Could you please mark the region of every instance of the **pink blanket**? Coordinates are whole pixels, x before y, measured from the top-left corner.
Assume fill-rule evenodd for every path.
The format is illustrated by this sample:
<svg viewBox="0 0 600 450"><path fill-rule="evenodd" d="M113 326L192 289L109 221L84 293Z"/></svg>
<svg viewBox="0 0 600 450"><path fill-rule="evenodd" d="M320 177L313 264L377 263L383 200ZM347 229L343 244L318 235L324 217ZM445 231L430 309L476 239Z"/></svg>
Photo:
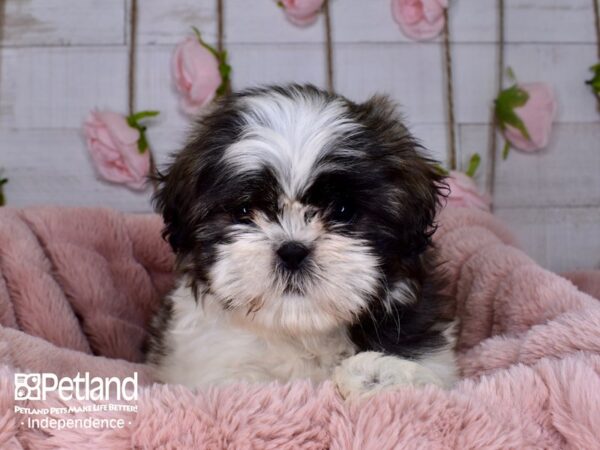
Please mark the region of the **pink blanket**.
<svg viewBox="0 0 600 450"><path fill-rule="evenodd" d="M457 312L462 321L459 343L460 363L464 378L451 392L434 388L400 388L396 393L377 396L359 404L346 404L337 395L331 383L314 386L307 382L264 385L238 385L198 392L178 386L152 384L152 375L141 363L141 345L150 316L174 280L171 273L172 256L160 236L161 221L155 216L126 215L106 210L40 208L23 210L0 209L0 448L136 448L271 449L294 448L318 449L457 448L555 448L600 449L600 301L578 290L570 281L541 268L514 246L510 233L489 214L460 208L443 211L436 239L453 280L448 289L457 299ZM127 420L127 427L105 429L28 427L23 415L14 412L13 377L14 371L51 372L64 376L86 371L99 376L129 376L137 370L141 385L137 412L81 412L76 417L119 417ZM600 286L598 274L570 275L581 288L593 290ZM46 400L27 403L34 408L65 406L55 395Z"/></svg>

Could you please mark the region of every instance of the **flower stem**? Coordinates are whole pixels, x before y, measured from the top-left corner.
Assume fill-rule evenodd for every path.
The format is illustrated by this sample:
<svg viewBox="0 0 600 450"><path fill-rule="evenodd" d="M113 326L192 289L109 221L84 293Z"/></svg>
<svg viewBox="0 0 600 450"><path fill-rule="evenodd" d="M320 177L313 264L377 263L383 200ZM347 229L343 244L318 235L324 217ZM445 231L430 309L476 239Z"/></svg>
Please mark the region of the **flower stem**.
<svg viewBox="0 0 600 450"><path fill-rule="evenodd" d="M502 159L505 160L507 159L510 151L510 143L507 141L505 141L505 142L502 153Z"/></svg>

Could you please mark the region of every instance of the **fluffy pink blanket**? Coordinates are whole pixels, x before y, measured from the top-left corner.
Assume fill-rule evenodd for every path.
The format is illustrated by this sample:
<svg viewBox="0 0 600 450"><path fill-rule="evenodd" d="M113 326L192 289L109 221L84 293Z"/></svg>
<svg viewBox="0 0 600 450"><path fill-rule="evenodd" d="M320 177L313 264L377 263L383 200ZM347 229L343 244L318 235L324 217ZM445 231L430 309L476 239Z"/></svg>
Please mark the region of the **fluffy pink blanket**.
<svg viewBox="0 0 600 450"><path fill-rule="evenodd" d="M152 375L141 363L141 345L150 316L172 283L172 255L160 236L161 221L155 216L126 215L107 210L41 208L21 210L0 209L0 448L102 448L305 449L472 448L551 448L600 449L600 301L578 290L570 281L543 269L515 247L509 232L489 214L460 208L443 211L436 239L453 280L448 289L457 299L457 312L462 321L459 344L460 364L464 378L453 390L404 387L394 393L376 396L360 404L345 404L330 382L315 387L307 382L264 385L238 385L198 392L178 386L152 384ZM138 412L80 412L77 417L120 417L127 421L125 428L73 428L58 430L50 426L29 427L24 415L16 413L13 392L14 371L51 372L64 376L86 371L99 376L129 376L137 370L140 381ZM572 279L587 290L599 289L598 274L573 274ZM66 406L54 395L43 401L28 401L27 405L36 408Z"/></svg>

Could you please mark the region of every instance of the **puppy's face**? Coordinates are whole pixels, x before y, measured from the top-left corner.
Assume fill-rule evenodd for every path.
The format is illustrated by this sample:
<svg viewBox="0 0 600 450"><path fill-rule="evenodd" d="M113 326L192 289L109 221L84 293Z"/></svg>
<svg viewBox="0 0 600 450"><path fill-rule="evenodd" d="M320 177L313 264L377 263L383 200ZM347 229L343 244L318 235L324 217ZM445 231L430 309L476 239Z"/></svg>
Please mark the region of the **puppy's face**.
<svg viewBox="0 0 600 450"><path fill-rule="evenodd" d="M165 233L177 254L179 267L196 288L211 293L229 314L258 326L293 333L324 331L349 324L376 303L411 301L411 266L428 245L437 199L437 187L440 177L432 164L417 153L417 145L397 119L390 104L381 98L359 105L308 86L248 90L222 101L203 118L190 142L175 158L161 182L155 201L166 222Z"/></svg>

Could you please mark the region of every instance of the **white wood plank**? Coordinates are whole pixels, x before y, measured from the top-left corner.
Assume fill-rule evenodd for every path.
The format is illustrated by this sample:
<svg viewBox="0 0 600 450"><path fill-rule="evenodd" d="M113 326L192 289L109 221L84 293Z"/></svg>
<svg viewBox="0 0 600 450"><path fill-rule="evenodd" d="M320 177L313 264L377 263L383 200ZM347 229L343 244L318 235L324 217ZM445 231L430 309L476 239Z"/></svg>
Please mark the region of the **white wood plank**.
<svg viewBox="0 0 600 450"><path fill-rule="evenodd" d="M507 160L502 160L499 154L496 164L495 203L497 208L516 207L553 207L557 206L584 207L589 206L600 207L600 126L596 124L558 124L553 130L551 142L548 148L538 153L526 154L512 149ZM480 125L460 125L460 150L466 154L460 158L465 168L469 153L477 151L482 155L482 163L478 179L481 186L485 186L485 167L487 163L487 149L489 134L489 127ZM504 141L500 137L499 142L499 153Z"/></svg>
<svg viewBox="0 0 600 450"><path fill-rule="evenodd" d="M399 103L401 109L410 123L443 123L445 119L445 111L443 91L442 55L439 45L426 44L422 46L386 44L344 44L337 47L335 54L335 72L336 90L356 101L363 101L377 93L386 94Z"/></svg>
<svg viewBox="0 0 600 450"><path fill-rule="evenodd" d="M179 0L175 1L153 0L144 0L139 2L138 15L138 41L140 45L169 44L175 44L188 35L193 33L191 27L198 27L207 43L215 44L217 34L216 1L212 0Z"/></svg>
<svg viewBox="0 0 600 450"><path fill-rule="evenodd" d="M0 128L72 128L79 127L91 109L98 107L125 112L127 98L126 87L127 59L125 47L69 47L41 48L4 48L0 50L2 61L0 79Z"/></svg>
<svg viewBox="0 0 600 450"><path fill-rule="evenodd" d="M294 26L285 19L282 9L272 0L255 1L250 4L247 0L226 0L224 4L224 37L227 44L270 43L309 43L322 42L324 37L322 16L314 25L303 28ZM139 40L141 44L175 44L192 31L190 27L195 26L201 31L207 42L215 43L217 34L216 2L212 0L179 0L175 2L167 2L160 0L144 0L139 16Z"/></svg>
<svg viewBox="0 0 600 450"><path fill-rule="evenodd" d="M341 44L336 47L335 56L336 90L360 101L375 92L387 93L401 104L410 120L419 123L441 123L445 122L445 91L441 49L438 44L402 45L380 43L376 44ZM597 102L584 82L590 75L588 68L595 59L596 46L588 44L558 45L538 45L512 44L507 46L506 55L507 65L513 68L522 82L535 81L546 81L554 87L559 107L557 117L557 122L598 122ZM455 104L457 121L464 123L487 123L490 117L489 108L496 94L495 71L495 46L491 44L456 44L454 48L454 74Z"/></svg>
<svg viewBox="0 0 600 450"><path fill-rule="evenodd" d="M595 43L595 34L593 21L592 3L588 0L510 0L505 2L505 40L509 43ZM393 19L389 0L345 0L332 2L334 42L409 42ZM451 41L461 43L497 42L497 0L461 0L450 2Z"/></svg>
<svg viewBox="0 0 600 450"><path fill-rule="evenodd" d="M316 43L323 42L325 37L323 15L319 14L316 22L306 27L299 27L292 24L286 19L283 10L277 5L275 0L252 1L251 7L247 0L227 0L225 4L226 32L226 41L232 43Z"/></svg>
<svg viewBox="0 0 600 450"><path fill-rule="evenodd" d="M518 208L498 209L495 213L499 218L507 223L515 234L521 247L541 265L555 272L561 272L569 270L600 268L600 242L598 228L600 221L600 208Z"/></svg>
<svg viewBox="0 0 600 450"><path fill-rule="evenodd" d="M16 131L0 130L0 166L5 167L5 175L10 181L4 186L8 204L17 207L33 205L98 206L110 207L125 211L150 211L150 189L140 193L127 188L102 181L97 177L86 149L81 130L77 129L66 130L26 130Z"/></svg>
<svg viewBox="0 0 600 450"><path fill-rule="evenodd" d="M411 41L402 32L392 16L390 0L373 0L369 1L359 0L331 1L331 9L333 42L338 43L364 43L387 42L391 43L400 42L406 43Z"/></svg>
<svg viewBox="0 0 600 450"><path fill-rule="evenodd" d="M588 44L558 44L554 45L524 44L514 44L506 46L506 66L512 67L521 82L545 81L554 87L559 107L557 121L569 123L574 122L598 122L598 115L595 99L584 81L590 77L589 68L596 59L596 46ZM466 44L454 46L454 61L456 112L458 121L464 123L484 123L489 120L489 108L496 95L495 67L496 49L492 44ZM424 77L434 77L425 73ZM414 63L411 59L406 64Z"/></svg>
<svg viewBox="0 0 600 450"><path fill-rule="evenodd" d="M5 18L2 45L7 46L18 46L85 45L123 44L125 16L124 0L5 0Z"/></svg>
<svg viewBox="0 0 600 450"><path fill-rule="evenodd" d="M263 84L298 82L307 82L323 87L325 83L325 57L322 46L314 44L264 45L245 45L230 46L231 60L232 65L236 71L233 81L236 89Z"/></svg>
<svg viewBox="0 0 600 450"><path fill-rule="evenodd" d="M587 0L511 0L506 2L506 41L512 43L536 42L563 43L594 43L595 37L591 2ZM324 40L323 21L321 15L314 25L304 28L294 26L285 20L283 13L274 0L250 1L246 0L226 0L225 5L225 39L229 43L318 43ZM211 0L178 0L174 2L155 0L144 0L140 9L140 42L144 44L171 44L179 41L192 25L199 27L211 42L216 38L216 17L215 2ZM391 15L390 0L335 0L331 4L333 38L336 43L379 42L411 42L401 32ZM452 40L456 42L496 42L496 0L462 0L451 3Z"/></svg>
<svg viewBox="0 0 600 450"><path fill-rule="evenodd" d="M313 44L289 44L285 46L273 45L241 45L229 45L230 62L233 68L233 88L238 89L263 84L298 82L309 82L322 87L325 83L324 57L321 46ZM137 90L138 94L137 109L159 109L161 113L160 122L166 126L178 129L184 128L189 119L180 110L178 105L179 99L172 82L170 62L174 46L147 46L140 49L137 67Z"/></svg>
<svg viewBox="0 0 600 450"><path fill-rule="evenodd" d="M46 128L51 127L75 127L94 106L125 110L127 58L125 47L5 48L0 51L3 59L0 89L0 127ZM337 91L361 102L375 92L387 93L402 105L404 111L411 123L444 123L445 115L441 48L437 44L411 45L381 44L339 44L335 53ZM546 80L555 87L559 104L558 122L596 122L598 118L595 100L583 82L588 76L587 67L594 60L595 46L575 44L571 45L509 45L507 51L507 59L522 81ZM233 69L234 87L241 88L262 83L311 82L321 86L325 85L325 57L320 44L236 44L229 47ZM455 48L455 92L457 121L464 123L485 123L489 118L489 105L494 95L494 48L491 44L459 45ZM139 49L137 87L139 108L156 108L166 111L167 123L178 127L182 120L177 110L177 99L171 85L170 62L173 46L146 46ZM480 64L473 68L473 61Z"/></svg>
<svg viewBox="0 0 600 450"><path fill-rule="evenodd" d="M441 124L429 124L419 123L415 124L407 123L408 128L413 135L421 144L425 150L426 155L438 161L443 165L445 165L447 161L447 145L448 139L446 126Z"/></svg>
<svg viewBox="0 0 600 450"><path fill-rule="evenodd" d="M6 187L6 193L12 206L23 206L37 204L46 204L101 206L114 207L121 210L142 211L148 210L148 199L151 191L140 193L102 181L97 176L88 155L81 129L48 130L0 130L0 166L5 168L5 173L10 180ZM185 129L170 129L153 124L148 131L148 137L159 167L163 167L169 160L170 154L179 150L185 141ZM430 143L440 142L444 139L443 130L438 126L416 126L414 131L417 136L426 136L423 140Z"/></svg>
<svg viewBox="0 0 600 450"><path fill-rule="evenodd" d="M150 211L150 189L140 193L123 187L102 181L97 175L88 154L81 129L72 129L48 130L0 130L0 167L5 168L5 174L10 180L5 189L9 204L16 207L40 204L54 204L72 206L105 206L127 211ZM182 129L171 129L153 124L148 131L148 136L158 167L163 168L168 162L172 153L181 149L185 141L186 132ZM420 125L413 128L416 136L423 137L424 144L430 149L437 149L443 145L444 131L441 126ZM444 157L438 151L432 150L433 157Z"/></svg>
<svg viewBox="0 0 600 450"><path fill-rule="evenodd" d="M160 127L175 128L183 128L189 119L178 108L178 94L174 88L171 73L171 59L173 50L173 46L154 46L152 47L141 47L138 53L136 77L136 89L137 93L136 110L159 110L160 114L156 119Z"/></svg>
<svg viewBox="0 0 600 450"><path fill-rule="evenodd" d="M325 82L324 58L321 47L313 44L277 46L276 45L230 45L231 61L234 69L233 78L234 88L239 89L264 83L311 82L322 87ZM137 109L160 109L159 125L167 130L166 136L173 130L174 142L179 143L190 119L179 110L178 95L173 88L170 70L172 46L148 46L141 49L138 60L138 94ZM444 111L442 105L438 105L438 114L427 114L423 109L419 109L421 95L417 95L411 106L404 102L402 109L408 116L407 121L414 133L435 158L445 160L446 146L446 134L445 125L441 123L426 123L437 118L440 122L444 120ZM411 80L402 83L390 82L387 87L397 90L390 92L397 100L415 91L407 88L419 82L421 71L410 73L402 72L404 76L412 76ZM373 92L367 91L361 94L359 90L350 86L346 89L341 84L337 89L355 100L363 101ZM352 58L352 46L346 56ZM360 87L360 79L355 86ZM397 87L404 89L398 93ZM405 50L411 47L400 47ZM436 48L430 47L435 52ZM390 53L395 50L389 49Z"/></svg>
<svg viewBox="0 0 600 450"><path fill-rule="evenodd" d="M171 160L171 156L181 150L184 146L186 142L189 130L192 127L190 123L186 123L185 127L177 128L170 128L167 126L162 127L154 125L148 129L147 134L149 142L152 147L157 166L160 170L164 169Z"/></svg>
<svg viewBox="0 0 600 450"><path fill-rule="evenodd" d="M595 38L592 2L587 0L505 0L505 40L509 43L595 43ZM497 42L497 0L461 0L451 2L451 34L455 42Z"/></svg>

